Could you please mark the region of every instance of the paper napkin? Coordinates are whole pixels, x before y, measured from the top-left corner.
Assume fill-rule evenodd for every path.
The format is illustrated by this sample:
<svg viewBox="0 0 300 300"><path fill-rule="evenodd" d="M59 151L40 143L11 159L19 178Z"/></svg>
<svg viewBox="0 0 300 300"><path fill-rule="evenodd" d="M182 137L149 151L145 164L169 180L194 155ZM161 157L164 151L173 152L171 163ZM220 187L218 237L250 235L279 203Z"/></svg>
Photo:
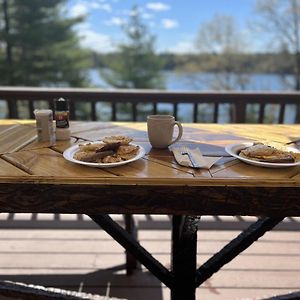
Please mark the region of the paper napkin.
<svg viewBox="0 0 300 300"><path fill-rule="evenodd" d="M210 169L217 161L221 159L221 157L204 157L201 152L199 148L192 149L187 147L184 147L188 150L192 157L199 166L199 167L196 168ZM194 167L188 155L184 154L186 149L185 149L181 147L174 147L170 150L172 151L177 162L179 164L183 166L190 167L194 168Z"/></svg>

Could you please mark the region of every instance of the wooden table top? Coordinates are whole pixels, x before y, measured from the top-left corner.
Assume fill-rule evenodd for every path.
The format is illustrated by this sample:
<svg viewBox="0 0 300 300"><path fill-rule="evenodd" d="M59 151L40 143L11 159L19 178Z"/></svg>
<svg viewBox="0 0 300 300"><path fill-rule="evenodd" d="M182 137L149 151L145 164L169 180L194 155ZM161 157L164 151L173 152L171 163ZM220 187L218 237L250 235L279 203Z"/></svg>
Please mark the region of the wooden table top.
<svg viewBox="0 0 300 300"><path fill-rule="evenodd" d="M293 167L277 169L265 168L248 165L230 156L225 152L224 147L229 144L256 140L286 143L300 138L300 125L198 124L184 124L184 136L179 144L198 146L204 155L223 157L210 170L196 169L179 166L176 162L171 151L167 149L162 150L152 149L148 141L145 123L113 122L71 122L72 137L70 141L58 141L53 147L36 141L35 121L0 120L0 212L19 212L92 213L171 214L237 215L296 216L300 216L300 167ZM111 135L126 135L134 138L134 142L145 148L147 154L139 160L123 166L105 169L87 167L72 163L64 159L62 155L63 151L74 144L89 140L98 140Z"/></svg>

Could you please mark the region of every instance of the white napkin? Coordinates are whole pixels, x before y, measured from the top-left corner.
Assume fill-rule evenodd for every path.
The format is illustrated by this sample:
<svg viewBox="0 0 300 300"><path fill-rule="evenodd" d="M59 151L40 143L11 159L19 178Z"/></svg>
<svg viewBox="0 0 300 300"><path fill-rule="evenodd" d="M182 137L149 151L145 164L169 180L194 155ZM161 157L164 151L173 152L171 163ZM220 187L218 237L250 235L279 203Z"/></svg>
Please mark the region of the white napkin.
<svg viewBox="0 0 300 300"><path fill-rule="evenodd" d="M201 152L199 148L195 148L195 149L188 148L188 150L191 154L196 162L200 165L200 168L209 169L219 160L222 158L220 157L204 157ZM173 153L176 160L178 164L183 165L181 166L192 167L193 169L193 166L188 156L189 155L184 155L182 154L183 150L181 147L173 147L171 150Z"/></svg>

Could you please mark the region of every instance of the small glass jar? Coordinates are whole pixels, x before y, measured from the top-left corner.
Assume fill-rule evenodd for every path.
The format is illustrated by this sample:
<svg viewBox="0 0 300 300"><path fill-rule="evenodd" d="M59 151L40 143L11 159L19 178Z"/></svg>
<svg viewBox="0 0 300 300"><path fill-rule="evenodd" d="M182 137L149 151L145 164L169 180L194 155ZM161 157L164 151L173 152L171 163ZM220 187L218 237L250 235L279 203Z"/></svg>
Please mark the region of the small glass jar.
<svg viewBox="0 0 300 300"><path fill-rule="evenodd" d="M56 140L66 140L70 139L69 117L69 101L63 98L58 98L60 99L55 100L55 106L54 104L55 109L55 113L56 131Z"/></svg>

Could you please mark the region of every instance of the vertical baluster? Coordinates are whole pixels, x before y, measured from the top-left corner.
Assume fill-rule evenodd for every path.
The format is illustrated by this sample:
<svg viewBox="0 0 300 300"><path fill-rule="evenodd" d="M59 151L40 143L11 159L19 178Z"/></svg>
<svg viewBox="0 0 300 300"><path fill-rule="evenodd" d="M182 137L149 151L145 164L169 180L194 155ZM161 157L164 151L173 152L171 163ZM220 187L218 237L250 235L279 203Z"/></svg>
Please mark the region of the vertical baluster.
<svg viewBox="0 0 300 300"><path fill-rule="evenodd" d="M54 99L52 100L47 99L49 100L47 100L48 106L52 111L55 111L54 104Z"/></svg>
<svg viewBox="0 0 300 300"><path fill-rule="evenodd" d="M278 123L281 124L284 122L285 106L285 104L283 103L281 104L280 105L279 118Z"/></svg>
<svg viewBox="0 0 300 300"><path fill-rule="evenodd" d="M113 102L112 105L112 121L116 121L116 117L117 111L116 106L116 102Z"/></svg>
<svg viewBox="0 0 300 300"><path fill-rule="evenodd" d="M157 104L155 101L153 104L153 114L157 114Z"/></svg>
<svg viewBox="0 0 300 300"><path fill-rule="evenodd" d="M264 123L265 109L265 104L263 103L261 104L260 105L259 114L259 118L258 123Z"/></svg>
<svg viewBox="0 0 300 300"><path fill-rule="evenodd" d="M215 103L214 106L214 110L213 121L214 123L218 123L219 108L219 104L217 103Z"/></svg>
<svg viewBox="0 0 300 300"><path fill-rule="evenodd" d="M69 101L69 105L70 119L75 120L76 120L76 116L75 103L74 101Z"/></svg>
<svg viewBox="0 0 300 300"><path fill-rule="evenodd" d="M246 121L246 110L247 106L245 102L246 101L240 100L236 102L235 105L234 110L235 108L235 117L234 122L239 123L245 123Z"/></svg>
<svg viewBox="0 0 300 300"><path fill-rule="evenodd" d="M28 108L30 119L35 119L34 112L33 114L34 108L34 101L32 100L28 100Z"/></svg>
<svg viewBox="0 0 300 300"><path fill-rule="evenodd" d="M198 109L198 105L199 104L195 103L193 105L193 122L196 123L197 123Z"/></svg>
<svg viewBox="0 0 300 300"><path fill-rule="evenodd" d="M178 111L178 103L176 102L177 103L173 103L173 112L175 119L177 119Z"/></svg>
<svg viewBox="0 0 300 300"><path fill-rule="evenodd" d="M234 123L235 121L235 108L234 104L231 103L229 109L229 121L230 123Z"/></svg>
<svg viewBox="0 0 300 300"><path fill-rule="evenodd" d="M132 103L132 119L135 123L137 120L137 103Z"/></svg>
<svg viewBox="0 0 300 300"><path fill-rule="evenodd" d="M18 109L17 104L17 100L13 99L7 99L8 113L9 118L14 119L18 119L19 117Z"/></svg>
<svg viewBox="0 0 300 300"><path fill-rule="evenodd" d="M95 101L91 101L91 116L93 121L96 121L97 120L96 111L96 103Z"/></svg>

